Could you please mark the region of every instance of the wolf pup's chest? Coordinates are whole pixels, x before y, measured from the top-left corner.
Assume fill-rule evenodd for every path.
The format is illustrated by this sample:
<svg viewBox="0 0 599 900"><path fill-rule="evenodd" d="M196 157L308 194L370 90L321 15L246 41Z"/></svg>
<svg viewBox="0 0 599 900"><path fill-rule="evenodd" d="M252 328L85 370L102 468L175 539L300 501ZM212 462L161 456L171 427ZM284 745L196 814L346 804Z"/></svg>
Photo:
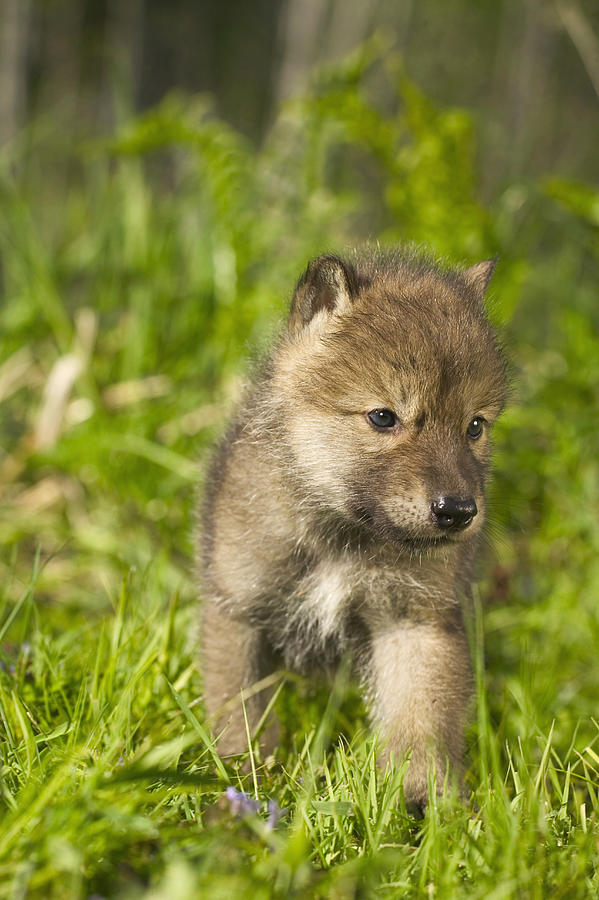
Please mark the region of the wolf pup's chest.
<svg viewBox="0 0 599 900"><path fill-rule="evenodd" d="M316 562L302 576L293 590L281 599L273 626L274 642L288 666L295 668L311 667L311 661L327 663L338 658L351 645L358 648L370 635L409 615L425 614L427 610L439 608L448 603L448 596L426 580L421 572L413 572L410 565L382 564L359 555L350 553L338 556L328 556Z"/></svg>

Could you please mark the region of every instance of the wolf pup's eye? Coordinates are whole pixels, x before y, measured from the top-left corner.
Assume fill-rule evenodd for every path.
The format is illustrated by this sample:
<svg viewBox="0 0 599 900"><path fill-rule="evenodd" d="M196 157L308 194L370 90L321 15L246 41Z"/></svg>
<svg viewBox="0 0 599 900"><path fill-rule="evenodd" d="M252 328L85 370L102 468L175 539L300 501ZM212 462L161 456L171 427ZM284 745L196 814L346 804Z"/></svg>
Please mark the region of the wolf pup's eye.
<svg viewBox="0 0 599 900"><path fill-rule="evenodd" d="M378 430L389 429L395 426L397 422L397 418L391 410L385 409L376 409L369 412L367 415L368 420Z"/></svg>
<svg viewBox="0 0 599 900"><path fill-rule="evenodd" d="M482 434L485 420L482 416L477 416L471 420L467 428L467 436L473 440L477 440Z"/></svg>

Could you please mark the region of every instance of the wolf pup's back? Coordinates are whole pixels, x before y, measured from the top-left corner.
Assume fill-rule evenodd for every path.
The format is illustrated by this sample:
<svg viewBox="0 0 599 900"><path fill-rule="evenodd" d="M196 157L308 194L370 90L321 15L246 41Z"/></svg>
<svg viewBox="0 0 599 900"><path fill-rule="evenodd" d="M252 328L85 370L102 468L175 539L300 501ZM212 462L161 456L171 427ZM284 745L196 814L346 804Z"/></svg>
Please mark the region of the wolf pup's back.
<svg viewBox="0 0 599 900"><path fill-rule="evenodd" d="M296 287L286 328L239 406L234 423L215 455L205 496L201 553L203 578L202 655L205 703L223 754L237 754L248 748L242 694L251 731L258 727L270 694L255 687L280 665L300 671L335 665L345 653L352 657L376 728L384 738L382 759L412 753L404 789L407 800L424 806L427 798L427 768L433 763L441 786L448 762L454 778L462 767L464 722L471 690L471 673L462 615L485 513L485 484L489 470L490 428L503 407L506 390L505 364L494 333L485 316L483 298L494 264L484 261L464 271L447 271L423 255L399 254L360 254L347 261L329 254L311 262ZM268 751L277 739L274 722L261 737Z"/></svg>

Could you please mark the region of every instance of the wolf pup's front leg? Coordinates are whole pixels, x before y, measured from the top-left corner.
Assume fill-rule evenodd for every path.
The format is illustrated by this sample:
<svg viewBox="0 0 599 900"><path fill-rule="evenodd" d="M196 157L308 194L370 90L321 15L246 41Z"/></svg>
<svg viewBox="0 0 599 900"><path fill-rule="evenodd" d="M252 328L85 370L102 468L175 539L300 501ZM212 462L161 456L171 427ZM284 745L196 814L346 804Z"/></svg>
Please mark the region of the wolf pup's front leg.
<svg viewBox="0 0 599 900"><path fill-rule="evenodd" d="M207 598L204 603L202 622L202 651L204 690L204 700L209 719L215 733L219 739L219 752L224 756L236 755L247 751L249 739L254 737L262 719L271 695L269 690L255 690L260 680L269 670L269 653L259 629L235 619L221 609L217 599ZM271 753L276 743L278 730L274 722L262 736L261 744L265 754Z"/></svg>
<svg viewBox="0 0 599 900"><path fill-rule="evenodd" d="M472 682L467 642L461 626L439 622L414 623L403 621L373 633L371 653L373 682L371 692L373 718L386 743L381 760L383 764L392 754L398 763L409 753L410 761L404 782L405 801L424 810L428 801L428 773L433 771L437 782L437 792L441 789L448 769L453 782L459 780L462 772L464 751L463 730L472 689Z"/></svg>

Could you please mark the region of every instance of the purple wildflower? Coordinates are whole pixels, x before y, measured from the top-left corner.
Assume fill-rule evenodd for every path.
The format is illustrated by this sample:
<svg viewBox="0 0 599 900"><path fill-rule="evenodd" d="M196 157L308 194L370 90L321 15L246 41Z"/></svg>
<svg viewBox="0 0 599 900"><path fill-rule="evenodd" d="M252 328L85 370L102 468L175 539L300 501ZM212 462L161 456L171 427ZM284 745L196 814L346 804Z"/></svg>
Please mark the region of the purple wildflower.
<svg viewBox="0 0 599 900"><path fill-rule="evenodd" d="M274 829L280 820L285 817L288 811L286 808L280 808L276 800L268 800L268 816L266 824L266 828L270 831Z"/></svg>
<svg viewBox="0 0 599 900"><path fill-rule="evenodd" d="M239 817L250 815L258 812L260 808L259 802L253 799L245 792L236 790L233 786L229 786L226 790L226 797L229 802L232 814Z"/></svg>
<svg viewBox="0 0 599 900"><path fill-rule="evenodd" d="M234 786L229 786L224 793L229 804L231 813L236 817L241 818L258 813L261 808L261 804L243 791L238 791ZM288 811L286 808L280 808L276 800L268 800L268 816L265 825L267 831L273 831L280 820L286 816Z"/></svg>

